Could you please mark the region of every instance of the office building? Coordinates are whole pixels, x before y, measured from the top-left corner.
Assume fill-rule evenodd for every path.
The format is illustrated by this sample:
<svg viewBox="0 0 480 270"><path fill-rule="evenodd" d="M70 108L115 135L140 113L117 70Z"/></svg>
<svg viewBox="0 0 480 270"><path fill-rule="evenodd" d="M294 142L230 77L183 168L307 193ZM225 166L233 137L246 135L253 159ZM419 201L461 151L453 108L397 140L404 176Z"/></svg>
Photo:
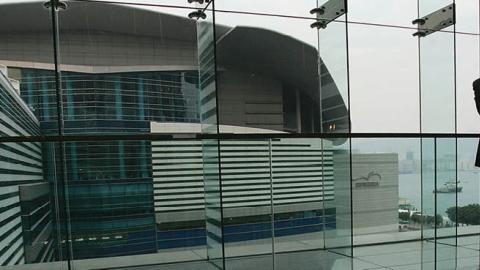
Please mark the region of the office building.
<svg viewBox="0 0 480 270"><path fill-rule="evenodd" d="M63 135L95 134L124 134L173 133L186 128L189 132L202 133L198 127L202 119L211 114L205 92L200 91L197 58L196 24L189 19L158 12L124 6L89 3L69 3L68 9L58 17L62 22L60 41L62 47L61 68L63 99ZM65 169L59 168L51 163L59 153L49 148L44 149L46 178L49 182L60 181L61 177L55 171L65 170L72 237L72 248L76 258L84 258L132 254L153 253L165 246L163 239L178 234L178 228L187 229L196 242L188 237L174 243L178 246L198 244L205 241L202 185L203 181L200 143L188 148L175 144L174 152L190 150L197 162L186 159L182 161L197 164L190 179L167 179L166 175L186 173L183 168L156 165L169 155L160 153L166 146L164 142L124 141L80 142L65 142ZM323 129L346 129L346 107L325 66L320 63L322 82L327 90L320 106L320 97L316 91L319 80L316 48L276 32L257 28L220 26L218 30L218 69L220 132L246 133L261 129L265 132L317 132L321 131L320 114L323 118ZM9 43L0 44L0 61L20 84L21 96L39 119L42 135L58 135L55 75L49 54L35 53L49 50L50 21L46 19L38 21L27 21L5 30ZM284 219L298 218L298 224L306 223L304 232L324 230L324 226L336 227L333 219L325 223L322 202L333 198L332 175L322 178L333 166L323 166L323 158L331 157L332 151L322 152L320 144L278 142L272 145L273 152L296 151L298 155L287 161L273 159L273 169L278 162L286 171L272 172L274 193L280 205L287 205L280 213ZM268 164L255 166L249 179L257 181L257 185L245 178L242 171L252 164L248 152L239 151L232 169L224 168L225 173L231 169L232 182L239 182L224 192L226 207L236 208L225 216L239 219L231 224L238 226L244 216L252 216L252 222L264 223L269 201L264 198L269 192L266 171ZM238 48L245 36L264 39L265 43L305 52L304 64L293 69L282 57L283 52L277 49L266 55L265 48ZM11 16L27 12L37 19L47 15L45 9L34 3L1 6ZM138 22L141 32L129 27L125 18L142 18ZM293 223L283 229L283 235L303 232ZM10 46L34 37L39 41L33 46ZM309 150L317 156L310 163L302 160L302 155ZM185 211L197 211L181 222L195 225L184 226L178 223ZM90 23L87 27L77 25L86 15ZM235 144L222 146L227 153L235 150ZM243 229L245 237L236 237L237 241L247 239L251 231ZM106 19L104 14L110 12L115 14L114 20ZM250 206L260 208L249 211L235 209ZM35 34L24 32L35 25ZM176 211L167 218L165 212L171 212L173 205ZM267 66L257 65L265 62L273 63ZM278 78L279 69L285 74ZM258 151L267 150L263 144ZM185 57L168 57L180 54ZM234 56L244 59L241 63ZM288 169L298 173L287 173Z"/></svg>
<svg viewBox="0 0 480 270"><path fill-rule="evenodd" d="M0 172L0 213L1 217L0 249L0 266L51 261L54 255L54 248L52 238L53 231L52 206L50 202L50 188L43 178L42 148L40 143L30 142L20 142L16 143L0 143L0 161L1 165ZM0 133L2 137L13 136L34 136L40 134L40 126L39 122L19 95L18 81L9 78L6 67L0 65Z"/></svg>

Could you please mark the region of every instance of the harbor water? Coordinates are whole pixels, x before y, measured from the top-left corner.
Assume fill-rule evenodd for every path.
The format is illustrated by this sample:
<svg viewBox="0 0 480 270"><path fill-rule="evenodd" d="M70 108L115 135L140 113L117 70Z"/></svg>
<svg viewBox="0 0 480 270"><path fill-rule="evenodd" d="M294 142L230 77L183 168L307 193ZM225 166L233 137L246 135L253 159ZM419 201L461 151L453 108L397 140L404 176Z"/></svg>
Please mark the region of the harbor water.
<svg viewBox="0 0 480 270"><path fill-rule="evenodd" d="M458 179L463 187L462 192L459 192L457 198L455 193L437 193L437 213L443 216L446 216L446 210L450 207L454 206L458 198L458 206L464 206L470 204L480 204L480 174L475 171L458 171ZM421 195L422 191L421 176L420 174L399 174L399 197L407 199L412 204L420 211L422 207ZM434 213L434 183L424 183L423 199L425 213L430 214ZM447 181L453 181L456 179L438 179L437 187L441 187Z"/></svg>

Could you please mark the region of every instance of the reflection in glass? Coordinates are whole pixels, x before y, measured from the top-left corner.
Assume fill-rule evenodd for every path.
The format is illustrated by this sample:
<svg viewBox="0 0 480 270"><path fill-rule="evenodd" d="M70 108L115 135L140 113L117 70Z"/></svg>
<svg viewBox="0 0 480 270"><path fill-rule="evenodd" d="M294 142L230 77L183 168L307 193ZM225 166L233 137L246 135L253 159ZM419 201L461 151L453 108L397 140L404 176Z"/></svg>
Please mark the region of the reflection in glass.
<svg viewBox="0 0 480 270"><path fill-rule="evenodd" d="M221 144L219 140L202 140L202 147L203 177L204 182L205 204L206 239L207 259L220 269L225 269L225 233L224 214L223 191L221 160ZM218 100L216 71L217 67L216 63L215 42L215 13L210 10L215 10L215 5L212 1L211 8L202 13L206 17L202 17L197 18L197 37L199 80L200 116L201 132L207 134L219 134ZM208 3L203 4L199 3L199 12L207 7Z"/></svg>
<svg viewBox="0 0 480 270"><path fill-rule="evenodd" d="M44 161L55 157L45 155L45 150L51 146L38 142L20 141L0 144L0 232L0 266L46 263L68 259L63 247L67 237L62 225L66 224L63 209L64 202L62 193L63 187L56 178L48 176L57 172L55 167L45 168ZM30 58L34 56L41 65L53 68L52 15L50 9L45 9L41 3L22 4L15 1L0 4L0 32L2 36L0 44L0 137L23 137L43 135L41 121L32 109L30 102L24 98L22 75L15 69L19 66L29 65ZM36 78L29 81L30 88L43 84L54 84L53 78L44 79ZM22 32L30 31L35 28L36 40L43 40L37 44L26 40ZM20 14L29 14L29 18L21 24L17 23ZM46 110L48 115L55 116L57 110L42 108ZM50 268L64 267L62 262ZM55 102L55 96L50 99Z"/></svg>
<svg viewBox="0 0 480 270"><path fill-rule="evenodd" d="M42 162L42 144L38 142L20 142L16 143L0 143L0 172L2 176L0 188L0 227L1 231L0 236L1 249L0 254L0 265L4 266L31 263L49 262L59 259L61 255L58 245L60 236L54 214L55 207L50 200L51 193L49 184L45 180L45 173ZM19 95L19 89L8 78L7 68L2 68L0 75L0 101L1 105L0 118L1 137L26 136L40 135L40 123Z"/></svg>
<svg viewBox="0 0 480 270"><path fill-rule="evenodd" d="M350 108L349 99L347 44L347 25L343 22L331 22L326 29L318 29L318 34L320 66L320 93L322 104L321 116L322 126L322 132L329 133L347 133L351 132L349 107ZM335 209L335 230L325 230L324 235L326 249L333 249L342 254L352 257L352 214L351 152L351 143L350 139L337 138L323 141L323 149L330 149L333 153L334 200L325 200L323 209ZM346 14L337 19L346 21Z"/></svg>
<svg viewBox="0 0 480 270"><path fill-rule="evenodd" d="M376 27L369 25L351 24L349 28L349 48L352 122L352 132L393 132L398 133L419 132L419 104L418 81L419 74L418 69L418 41L410 35L413 30L407 29ZM416 16L415 16L408 16L408 20Z"/></svg>
<svg viewBox="0 0 480 270"><path fill-rule="evenodd" d="M457 84L457 111L458 133L480 133L480 121L478 121L478 114L475 103L472 88L472 82L479 78L480 78L480 52L478 48L480 48L480 36L463 35L457 34L456 37L456 48Z"/></svg>
<svg viewBox="0 0 480 270"><path fill-rule="evenodd" d="M272 168L273 198L275 239L275 251L277 255L282 252L324 248L324 231L336 229L335 216L335 208L325 208L325 202L334 200L335 194L333 173L332 152L331 148L325 149L321 139L278 139L272 141Z"/></svg>
<svg viewBox="0 0 480 270"><path fill-rule="evenodd" d="M272 177L271 146L269 140L221 140L221 149L222 189L223 215L226 269L232 268L235 263L231 258L246 256L262 256L257 258L258 267L262 269L273 269L273 235L272 231L275 226L272 222Z"/></svg>
<svg viewBox="0 0 480 270"><path fill-rule="evenodd" d="M480 259L478 247L480 247L480 219L474 217L480 212L480 181L478 169L474 164L476 157L476 151L478 143L478 139L465 138L463 139L457 139L458 154L457 165L457 175L463 189L458 195L458 203L456 211L446 209L450 219L457 224L457 247L458 251L463 256L458 256L457 263L458 266L474 267L480 265ZM450 218L454 213L455 217Z"/></svg>
<svg viewBox="0 0 480 270"><path fill-rule="evenodd" d="M357 22L378 24L411 27L412 18L417 17L417 0L400 0L402 1L394 0L348 0L349 16L349 20L353 22Z"/></svg>
<svg viewBox="0 0 480 270"><path fill-rule="evenodd" d="M345 15L318 30L309 26L317 19L309 10L327 1L216 1L191 2L184 0L132 0L128 6L106 1L69 1L67 9L59 12L59 75L55 73L53 39L50 12L39 3L4 0L0 6L0 138L0 265L23 269L32 267L59 268L72 260L76 268L125 268L144 265L155 268L206 269L338 269L415 268L431 269L478 268L479 227L475 214L479 202L477 174L473 164L478 139L438 138L351 138L349 93L352 88L354 131L416 131L421 118L422 132L474 132L478 126L470 84L478 75L478 36L440 31L420 40L421 96L418 95L417 39L410 36L411 29L362 23L376 23L408 26L417 13L416 1L349 0L349 26ZM467 0L458 3L457 30L478 32L478 2ZM421 1L420 14L428 13L452 1ZM207 6L204 19L186 15ZM48 137L59 133L57 119L64 123L62 139ZM63 111L58 111L57 88L61 90ZM420 116L416 106L419 96L422 100Z"/></svg>
<svg viewBox="0 0 480 270"><path fill-rule="evenodd" d="M456 268L456 226L447 214L448 208L457 204L457 196L460 186L457 176L457 144L456 139L444 138L433 139L422 139L422 145L423 179L423 236L428 241L432 241L435 245L433 252L429 251L423 263L435 262L435 267L438 267L436 261L441 257L443 261L439 269L445 269ZM457 133L456 105L455 50L455 43L454 34L446 32L436 32L424 37L419 37L421 109L421 133ZM419 11L422 17L451 3L439 1L420 1L419 6ZM455 30L455 26L444 29L445 30Z"/></svg>
<svg viewBox="0 0 480 270"><path fill-rule="evenodd" d="M353 223L354 245L362 245L376 243L421 239L421 224L418 219L421 214L422 199L421 188L420 139L403 139L399 138L385 139L376 138L372 139L352 139L352 155Z"/></svg>
<svg viewBox="0 0 480 270"><path fill-rule="evenodd" d="M262 14L277 15L282 15L295 16L301 18L309 17L312 18L315 16L308 11L316 7L318 1L314 0L304 0L298 1L294 3L288 0L271 0L261 1L249 0L245 0L240 3L235 1L217 1L216 6L217 14L221 12L226 12L230 11L239 12L245 12Z"/></svg>
<svg viewBox="0 0 480 270"><path fill-rule="evenodd" d="M317 30L308 27L312 20L301 19L268 17L262 16L216 13L217 49L217 89L219 97L219 120L222 133L231 133L227 126L258 128L266 132L313 133L331 127L343 131L347 130L346 90L342 89L344 78L333 80L334 74L318 58ZM323 86L323 96L319 91L320 72ZM320 115L320 106L324 113L322 122ZM345 70L346 59L342 66ZM283 27L286 23L290 27ZM256 39L255 43L249 42ZM337 65L332 61L331 65Z"/></svg>
<svg viewBox="0 0 480 270"><path fill-rule="evenodd" d="M435 188L435 221L437 252L436 257L446 260L443 264L442 269L455 268L456 264L457 239L456 234L457 229L455 223L450 219L455 219L458 213L452 213L448 214L448 209L457 205L458 196L459 192L463 190L463 185L458 178L457 171L457 150L457 143L455 138L438 138L436 141Z"/></svg>
<svg viewBox="0 0 480 270"><path fill-rule="evenodd" d="M421 39L420 46L421 102L421 132L426 133L447 133L456 131L455 106L454 61L454 56L453 52L454 46L452 33L436 32Z"/></svg>

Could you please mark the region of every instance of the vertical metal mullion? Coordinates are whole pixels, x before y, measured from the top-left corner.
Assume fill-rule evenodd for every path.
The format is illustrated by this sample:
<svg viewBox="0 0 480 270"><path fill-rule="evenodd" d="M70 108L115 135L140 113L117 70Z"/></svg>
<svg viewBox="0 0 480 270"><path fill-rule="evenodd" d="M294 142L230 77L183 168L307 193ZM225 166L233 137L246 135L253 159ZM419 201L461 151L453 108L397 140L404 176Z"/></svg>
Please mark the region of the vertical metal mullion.
<svg viewBox="0 0 480 270"><path fill-rule="evenodd" d="M354 231L353 229L354 225L353 201L353 188L352 173L353 167L352 163L353 159L352 154L352 143L351 138L348 139L349 145L349 176L350 196L350 226L351 230L350 235L350 245L351 257L355 256L354 255L353 253L354 249Z"/></svg>
<svg viewBox="0 0 480 270"><path fill-rule="evenodd" d="M323 106L322 101L323 95L322 90L323 92L322 83L322 74L321 70L322 66L320 43L320 31L321 30L317 29L317 70L318 82L319 98L318 102L319 110L319 114L320 132L322 135L324 131L323 126ZM324 154L323 143L323 139L319 139L321 140L321 150L322 154L321 163L322 177L321 181L322 187L322 197L323 195L322 204L322 229L323 245L323 249L327 249L326 240L326 231L325 217L326 213L325 206L324 174L323 176L324 169L323 152ZM316 0L316 7L319 7L319 0Z"/></svg>
<svg viewBox="0 0 480 270"><path fill-rule="evenodd" d="M478 27L479 27L477 31L479 31L480 33L480 2L477 2L478 8L478 14L477 12L478 20ZM477 35L478 51L480 57L480 34ZM480 264L480 232L479 234L479 246L478 244L479 252L479 257L478 255L479 261L479 266ZM479 67L478 65L479 70L478 71L479 73L476 75L480 76L480 61L479 62ZM480 191L479 189L479 193L480 195ZM480 203L480 199L479 202L477 203Z"/></svg>
<svg viewBox="0 0 480 270"><path fill-rule="evenodd" d="M437 269L437 229L438 231L436 218L437 216L437 198L438 194L437 189L437 137L435 137L434 140L434 192L434 219L433 217L434 223L434 269Z"/></svg>
<svg viewBox="0 0 480 270"><path fill-rule="evenodd" d="M353 160L352 155L352 145L351 136L352 132L351 109L350 81L350 68L349 61L350 63L349 52L349 40L348 13L349 9L347 0L345 0L345 26L346 32L345 36L346 42L346 60L347 88L348 110L348 131L349 137L348 135L349 149L349 175L350 197L350 230L351 228L350 235L350 249L351 253L350 256L353 257L354 245L354 238L353 223L354 219L353 206L353 195L352 172L353 168L352 163Z"/></svg>
<svg viewBox="0 0 480 270"><path fill-rule="evenodd" d="M62 137L64 133L63 120L63 100L61 84L61 78L59 64L60 66L60 53L59 34L58 13L57 9L58 0L50 0L51 5L50 5L52 20L53 36L52 34L53 41L54 59L55 79L55 83L57 115L57 132L59 137ZM57 142L59 145L59 153L60 171L61 178L60 183L63 189L63 197L64 203L63 212L65 220L64 224L66 232L65 242L66 248L67 262L68 270L72 269L72 263L73 257L71 245L72 244L71 237L71 232L69 211L68 190L66 176L65 151L65 142Z"/></svg>
<svg viewBox="0 0 480 270"><path fill-rule="evenodd" d="M419 131L420 135L423 131L422 124L422 91L421 68L421 40L419 36L417 39L418 66L418 79L419 111ZM420 197L421 212L423 217L424 212L423 205L424 201L423 190L424 179L423 174L423 138L420 138L420 185L421 183L420 192L421 196ZM420 225L421 227L421 240L424 241L424 225L422 221ZM417 18L420 18L420 0L417 0Z"/></svg>
<svg viewBox="0 0 480 270"><path fill-rule="evenodd" d="M56 166L55 154L56 156L55 144L53 143L47 142L47 154L49 154L53 155L52 162L54 164L50 164L51 168L54 170L50 173L52 173L55 180L53 185L53 189L54 195L53 194L54 205L54 209L53 209L55 216L57 228L56 232L56 236L58 240L57 242L58 256L59 260L62 260L63 256L61 241L62 237L60 229L61 225L60 209L60 205L58 193L58 188L59 190L58 184L56 180L57 178L55 169L57 165Z"/></svg>
<svg viewBox="0 0 480 270"><path fill-rule="evenodd" d="M272 139L268 139L269 158L269 162L270 194L270 198L271 230L271 237L272 244L271 242L272 254L272 269L275 269L275 222L274 209L273 186L273 182L272 155Z"/></svg>
<svg viewBox="0 0 480 270"><path fill-rule="evenodd" d="M456 13L457 11L456 6L456 2L457 1L453 0L454 8L453 17L454 15L453 36L453 58L454 91L454 117L455 117L454 121L455 131L454 129L455 137L455 162L454 166L455 170L455 216L457 221L458 213L458 138L456 137L458 133L458 121L457 116L458 118L457 105L457 44L456 35L457 37L456 28ZM455 265L457 265L458 249L457 251L458 239L458 221L455 226Z"/></svg>
<svg viewBox="0 0 480 270"><path fill-rule="evenodd" d="M320 133L323 133L323 122L322 101L322 91L321 64L320 45L320 31L321 30L317 29L317 68L318 84L319 98L318 102L319 106L318 113L319 113ZM319 0L316 0L316 7L319 7Z"/></svg>
<svg viewBox="0 0 480 270"><path fill-rule="evenodd" d="M322 194L322 208L323 206L322 213L322 227L323 245L323 249L327 249L327 245L326 222L326 207L325 203L326 199L325 190L325 173L324 175L325 170L324 157L325 159L324 139L320 138L321 153L321 169L322 173L321 174Z"/></svg>
<svg viewBox="0 0 480 270"><path fill-rule="evenodd" d="M213 53L214 73L215 91L216 129L216 133L219 134L220 132L219 99L218 91L217 64L217 52L216 43L217 39L216 34L215 4L215 0L211 0L212 19L213 39ZM220 221L222 237L221 236L222 256L222 268L225 270L226 268L225 253L225 245L224 234L225 230L224 225L223 197L222 177L221 162L221 143L220 139L217 139L218 166L218 179L219 183L220 205ZM205 9L207 9L209 4L208 3Z"/></svg>

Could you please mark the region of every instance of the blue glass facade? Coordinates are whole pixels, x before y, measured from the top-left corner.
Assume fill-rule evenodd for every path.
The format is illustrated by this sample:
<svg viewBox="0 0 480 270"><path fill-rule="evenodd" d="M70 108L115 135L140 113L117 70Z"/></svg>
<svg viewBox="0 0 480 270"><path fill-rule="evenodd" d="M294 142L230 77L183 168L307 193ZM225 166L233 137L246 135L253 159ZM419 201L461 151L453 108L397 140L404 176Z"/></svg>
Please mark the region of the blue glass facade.
<svg viewBox="0 0 480 270"><path fill-rule="evenodd" d="M189 174L185 171L156 167L172 157L153 148L157 156L153 165L151 143L144 141L107 141L103 142L65 142L65 166L68 189L69 211L73 243L72 247L76 258L85 258L131 254L152 253L162 249L191 246L204 244L206 240L204 219L191 220L191 224L183 228L179 222L158 220L154 213L163 211L155 205L185 204L167 194L175 190L154 188L154 171L159 175L156 179L162 183L162 175L174 172L178 176L187 175L189 180L203 184L201 175ZM68 72L62 72L62 84L64 88L64 133L68 135L89 134L135 134L150 133L150 122L199 123L199 104L197 79L194 71L184 72L136 72L112 74L92 74ZM20 68L22 96L40 119L43 134L57 134L56 118L51 116L56 110L52 71ZM289 235L314 233L336 228L335 214L327 215L320 209L310 216L301 208L277 216L274 233L280 237ZM225 228L224 237L226 242L238 242L268 238L272 231L268 226L267 215L255 216L254 212L248 221L236 218ZM303 174L282 176L280 171L278 178L294 182L300 181L308 175L318 177L321 170L302 170ZM294 143L285 145L279 144L278 154L294 153L301 145ZM60 168L45 163L49 182L59 177L56 173ZM301 202L324 200L323 195L318 193L303 196ZM55 155L51 148L45 147L46 163L53 163ZM239 180L246 179L244 173L233 171L229 173L225 170L224 175L231 175ZM182 150L177 146L173 153L185 152L194 155L200 148ZM262 168L257 172L251 172L251 179L263 179ZM176 193L181 196L195 196L193 189ZM239 151L238 159L250 158L249 152ZM246 205L256 199L239 197ZM179 159L177 165L190 161L191 157L185 156L185 161ZM246 160L244 165L237 160L237 165L250 166L251 161ZM290 192L293 200L297 191L293 188ZM299 155L293 162L302 162ZM287 145L293 150L281 150ZM318 150L308 148L314 154ZM319 185L312 185L315 190Z"/></svg>
<svg viewBox="0 0 480 270"><path fill-rule="evenodd" d="M127 122L144 121L199 123L198 108L198 77L196 71L180 71L178 72L137 72L102 74L92 74L73 72L62 72L62 88L65 92L64 97L64 109L65 133L75 134L89 132L128 132L131 128L131 132L150 132L142 127L128 126ZM45 123L56 120L55 115L56 106L54 80L54 72L46 70L28 69L21 69L21 93L22 97L34 111L41 122ZM83 121L99 121L98 126L90 122L88 126L79 127ZM116 126L110 122L115 120L125 123L126 126ZM75 120L76 126L68 126L71 120ZM85 131L84 127L93 127ZM107 129L111 126L112 130Z"/></svg>
<svg viewBox="0 0 480 270"><path fill-rule="evenodd" d="M156 230L153 203L153 194L150 143L145 141L108 141L104 142L65 142L65 166L68 189L69 212L73 241L72 247L76 258L84 258L156 252ZM150 133L150 121L169 122L198 122L196 80L195 72L138 72L111 74L91 74L68 72L62 72L64 92L64 133L73 135L89 133L96 134L128 133L132 134ZM40 120L42 134L56 134L57 130L55 90L53 72L44 70L21 69L21 90L22 96ZM59 177L55 173L59 168L45 163L50 182ZM55 153L49 148L45 146L46 163L55 162Z"/></svg>

